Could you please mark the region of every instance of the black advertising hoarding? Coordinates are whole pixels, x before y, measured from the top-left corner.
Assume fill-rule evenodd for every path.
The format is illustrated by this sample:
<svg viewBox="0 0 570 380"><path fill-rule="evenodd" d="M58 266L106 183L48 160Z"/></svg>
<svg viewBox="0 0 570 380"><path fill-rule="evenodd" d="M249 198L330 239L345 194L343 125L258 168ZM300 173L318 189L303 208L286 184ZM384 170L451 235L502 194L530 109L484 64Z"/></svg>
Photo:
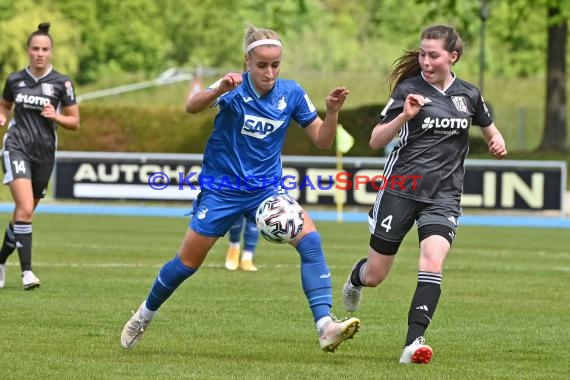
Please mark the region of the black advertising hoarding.
<svg viewBox="0 0 570 380"><path fill-rule="evenodd" d="M59 199L82 199L188 201L195 199L200 189L198 178L202 161L202 154L163 154L58 152L54 175L55 197ZM481 160L467 160L462 204L466 208L522 210L562 210L566 183L566 163L557 161ZM335 157L307 156L284 156L283 161L283 177L279 179L268 179L268 184L282 186L301 203L307 205L332 205L339 201L348 206L372 206L380 186L414 186L418 178L384 178L381 173L386 159L366 157L344 157L340 166ZM238 179L231 179L226 186L243 189L246 185ZM201 185L209 186L205 178Z"/></svg>

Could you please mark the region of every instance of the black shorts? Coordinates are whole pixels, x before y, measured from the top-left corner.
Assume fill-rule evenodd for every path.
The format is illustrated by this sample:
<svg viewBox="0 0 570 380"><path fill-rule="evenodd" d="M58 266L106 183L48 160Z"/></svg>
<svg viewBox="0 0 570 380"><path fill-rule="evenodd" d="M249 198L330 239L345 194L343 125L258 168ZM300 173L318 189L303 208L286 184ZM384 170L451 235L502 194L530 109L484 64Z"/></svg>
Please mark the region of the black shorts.
<svg viewBox="0 0 570 380"><path fill-rule="evenodd" d="M34 198L44 198L47 191L47 188L51 174L53 170L55 159L47 160L43 162L34 162L29 160L26 155L19 151L14 151L2 150L3 155L2 166L4 173L4 178L3 183L8 184L16 179L23 178L30 179L32 183L33 194Z"/></svg>
<svg viewBox="0 0 570 380"><path fill-rule="evenodd" d="M416 221L418 228L419 229L427 225L441 225L449 227L455 237L459 217L461 214L461 206L452 204L435 204L420 202L415 200L397 196L387 192L381 191L379 194L373 207L369 213L369 228L371 235L389 242L400 243Z"/></svg>

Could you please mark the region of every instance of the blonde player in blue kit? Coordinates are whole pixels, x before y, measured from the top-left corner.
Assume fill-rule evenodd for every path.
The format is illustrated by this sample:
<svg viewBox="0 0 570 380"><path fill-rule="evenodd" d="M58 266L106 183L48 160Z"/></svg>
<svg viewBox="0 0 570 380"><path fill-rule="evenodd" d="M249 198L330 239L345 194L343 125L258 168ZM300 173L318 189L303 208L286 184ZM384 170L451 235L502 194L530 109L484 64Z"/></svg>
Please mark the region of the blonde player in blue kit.
<svg viewBox="0 0 570 380"><path fill-rule="evenodd" d="M326 98L326 114L323 121L318 115L308 96L300 85L292 80L278 79L282 56L282 44L279 36L275 31L248 26L244 38L246 73L228 73L213 86L188 97L185 110L190 113L198 113L212 106L218 107L213 131L206 145L200 181L201 191L193 206L193 218L177 255L161 268L148 296L124 327L119 341L124 348L132 348L140 339L159 308L182 283L196 272L217 240L227 232L237 219L244 215L253 221L258 204L270 196L284 192L279 186L282 173L281 154L287 131L292 120L296 121L318 148L327 149L332 145L336 134L338 114L349 92L343 87L332 90ZM346 339L352 338L358 329L360 322L356 317L341 321L331 318L332 296L330 272L325 260L320 236L308 214L304 212L304 229L291 243L300 254L302 286L314 319L321 349L326 352L331 352Z"/></svg>

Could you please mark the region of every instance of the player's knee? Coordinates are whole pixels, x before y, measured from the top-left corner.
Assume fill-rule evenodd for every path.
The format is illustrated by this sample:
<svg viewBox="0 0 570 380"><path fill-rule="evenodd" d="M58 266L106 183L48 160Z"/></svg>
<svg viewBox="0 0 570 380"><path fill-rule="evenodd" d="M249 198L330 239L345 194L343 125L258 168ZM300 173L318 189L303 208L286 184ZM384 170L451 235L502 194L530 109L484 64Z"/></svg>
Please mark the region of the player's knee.
<svg viewBox="0 0 570 380"><path fill-rule="evenodd" d="M24 205L22 206L17 206L15 210L14 217L16 221L27 222L29 222L28 223L32 221L34 208L33 205L27 206L29 205Z"/></svg>

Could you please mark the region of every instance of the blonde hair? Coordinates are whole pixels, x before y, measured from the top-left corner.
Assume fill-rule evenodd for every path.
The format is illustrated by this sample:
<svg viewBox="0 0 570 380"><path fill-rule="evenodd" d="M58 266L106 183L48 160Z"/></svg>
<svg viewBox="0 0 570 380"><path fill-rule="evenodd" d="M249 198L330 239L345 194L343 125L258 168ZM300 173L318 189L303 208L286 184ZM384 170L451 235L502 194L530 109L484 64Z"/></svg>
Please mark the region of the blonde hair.
<svg viewBox="0 0 570 380"><path fill-rule="evenodd" d="M270 29L262 28L257 28L251 24L247 24L247 27L244 36L244 51L247 52L247 47L251 44L257 41L266 39L271 40L275 40L281 42L281 39L278 33Z"/></svg>

